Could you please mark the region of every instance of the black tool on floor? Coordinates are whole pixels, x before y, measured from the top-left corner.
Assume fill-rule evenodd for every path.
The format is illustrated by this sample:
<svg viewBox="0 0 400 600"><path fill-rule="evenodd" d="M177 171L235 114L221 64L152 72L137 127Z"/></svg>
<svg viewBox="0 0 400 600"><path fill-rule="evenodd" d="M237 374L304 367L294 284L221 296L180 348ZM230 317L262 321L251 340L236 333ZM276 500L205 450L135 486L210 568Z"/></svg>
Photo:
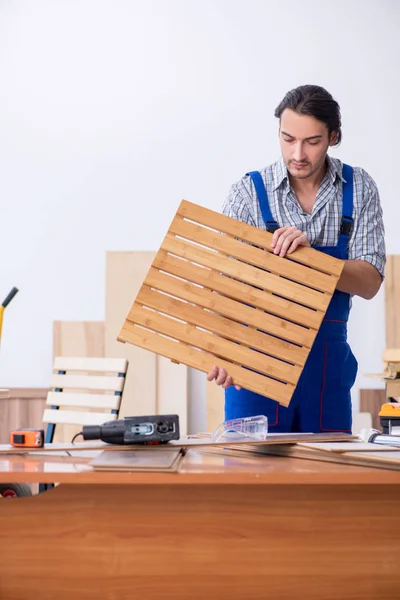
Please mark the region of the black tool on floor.
<svg viewBox="0 0 400 600"><path fill-rule="evenodd" d="M149 416L126 417L122 419L106 422L98 426L83 426L82 432L76 436L82 435L84 440L101 440L108 443L121 445L128 444L155 444L166 443L172 440L179 440L180 436L178 415L155 415Z"/></svg>

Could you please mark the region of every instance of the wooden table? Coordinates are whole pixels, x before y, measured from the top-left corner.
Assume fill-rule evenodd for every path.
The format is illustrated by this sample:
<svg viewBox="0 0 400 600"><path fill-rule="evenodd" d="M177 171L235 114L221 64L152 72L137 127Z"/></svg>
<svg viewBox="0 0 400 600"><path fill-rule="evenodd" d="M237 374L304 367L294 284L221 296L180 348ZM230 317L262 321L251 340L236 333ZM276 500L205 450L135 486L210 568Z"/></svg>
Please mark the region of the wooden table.
<svg viewBox="0 0 400 600"><path fill-rule="evenodd" d="M114 599L216 599L343 600L396 599L400 597L399 541L400 519L400 472L277 457L236 458L189 450L180 473L117 473L95 472L81 459L38 456L0 456L0 482L60 482L60 486L38 496L0 501L0 599L17 600L38 596L41 600Z"/></svg>

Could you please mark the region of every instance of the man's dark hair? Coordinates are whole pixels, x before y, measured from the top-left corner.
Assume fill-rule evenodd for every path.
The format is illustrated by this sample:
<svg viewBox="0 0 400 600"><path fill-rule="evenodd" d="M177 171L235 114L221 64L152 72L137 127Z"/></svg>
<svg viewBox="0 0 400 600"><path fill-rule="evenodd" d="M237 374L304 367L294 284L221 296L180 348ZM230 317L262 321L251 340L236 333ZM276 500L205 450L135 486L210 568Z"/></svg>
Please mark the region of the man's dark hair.
<svg viewBox="0 0 400 600"><path fill-rule="evenodd" d="M320 86L312 85L303 85L289 91L275 110L275 116L280 119L282 114L285 109L291 109L297 112L298 114L311 116L326 124L328 128L329 136L333 131L337 132L337 137L335 145L340 144L342 138L340 106L334 99L330 93Z"/></svg>

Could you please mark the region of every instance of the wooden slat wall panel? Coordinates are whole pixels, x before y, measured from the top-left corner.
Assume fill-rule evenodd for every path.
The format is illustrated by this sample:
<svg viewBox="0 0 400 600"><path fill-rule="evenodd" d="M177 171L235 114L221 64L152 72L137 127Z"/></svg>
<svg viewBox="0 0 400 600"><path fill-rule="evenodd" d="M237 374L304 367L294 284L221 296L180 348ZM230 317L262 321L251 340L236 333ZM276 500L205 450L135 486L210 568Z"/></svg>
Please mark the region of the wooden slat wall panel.
<svg viewBox="0 0 400 600"><path fill-rule="evenodd" d="M173 365L171 361L141 347L137 347L117 341L118 334L134 298L137 294L155 257L155 252L108 252L106 274L106 356L118 356L127 358L129 363L120 416L174 413L179 415L182 435L187 433L187 425L188 370L185 365Z"/></svg>
<svg viewBox="0 0 400 600"><path fill-rule="evenodd" d="M385 270L385 280L384 284L385 296L385 311L386 333L386 347L389 349L400 349L400 255L388 255Z"/></svg>
<svg viewBox="0 0 400 600"><path fill-rule="evenodd" d="M288 405L343 268L343 262L309 248L301 248L288 258L276 257L271 250L271 234L183 200L137 294L119 335L119 339L206 372L216 363L226 368L237 384Z"/></svg>
<svg viewBox="0 0 400 600"><path fill-rule="evenodd" d="M224 389L220 386L216 385L215 381L206 383L206 400L207 422L207 431L211 432L224 421L224 402L225 396Z"/></svg>
<svg viewBox="0 0 400 600"><path fill-rule="evenodd" d="M56 357L79 357L104 358L105 354L105 325L103 321L55 321L53 324L53 365ZM56 425L54 436L54 442L70 442L73 436L81 430L79 426L60 423ZM85 407L77 410L86 411Z"/></svg>

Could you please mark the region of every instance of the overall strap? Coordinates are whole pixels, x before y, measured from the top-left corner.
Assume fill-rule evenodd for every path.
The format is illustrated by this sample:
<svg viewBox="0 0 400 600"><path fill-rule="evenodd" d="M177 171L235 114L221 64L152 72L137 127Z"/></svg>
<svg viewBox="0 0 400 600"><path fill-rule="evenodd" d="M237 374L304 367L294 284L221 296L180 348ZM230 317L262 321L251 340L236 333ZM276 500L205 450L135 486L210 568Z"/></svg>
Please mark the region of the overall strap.
<svg viewBox="0 0 400 600"><path fill-rule="evenodd" d="M342 216L339 237L339 242L347 246L353 223L353 169L350 165L342 164L342 176L344 180L342 186L343 195L342 206Z"/></svg>
<svg viewBox="0 0 400 600"><path fill-rule="evenodd" d="M267 194L265 186L260 172L256 171L253 171L245 174L250 176L254 184L258 199L261 211L262 217L265 223L268 232L273 233L278 227L278 223L274 219L271 212L270 208Z"/></svg>

